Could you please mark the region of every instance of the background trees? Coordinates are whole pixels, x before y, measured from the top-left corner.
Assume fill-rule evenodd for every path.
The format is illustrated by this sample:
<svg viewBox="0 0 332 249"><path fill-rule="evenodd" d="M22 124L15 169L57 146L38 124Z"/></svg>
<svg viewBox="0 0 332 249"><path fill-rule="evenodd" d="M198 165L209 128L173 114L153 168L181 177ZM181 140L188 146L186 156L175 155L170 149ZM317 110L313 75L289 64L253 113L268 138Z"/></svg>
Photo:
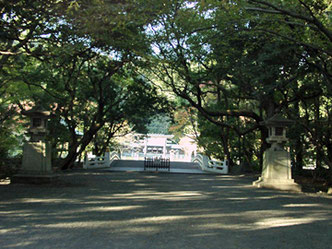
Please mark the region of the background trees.
<svg viewBox="0 0 332 249"><path fill-rule="evenodd" d="M45 33L53 34L57 32L51 26L58 21L56 1L50 0L45 1L2 1L0 4L0 68L0 132L1 140L0 151L1 157L5 157L9 154L14 155L17 153L17 147L23 138L22 129L22 124L18 115L18 105L19 101L27 97L26 88L22 81L22 69L29 60L29 58L38 58L42 53L43 47L39 46L39 41L44 40Z"/></svg>
<svg viewBox="0 0 332 249"><path fill-rule="evenodd" d="M3 63L9 66L2 66L2 75L8 83L1 87L7 96L13 96L11 103L22 109L26 109L38 102L45 108L53 110L54 117L51 122L51 137L54 148L67 143L66 150L66 157L61 168L65 169L70 167L91 141L97 141L98 133L102 132L107 136L105 145L94 149L99 153L106 149L107 143L117 131L127 125L134 129L143 129L149 118L153 114L163 105L164 100L156 95L156 89L133 71L137 56L134 50L141 51L149 48L143 44L137 48L142 33L140 22L132 23L133 27L129 35L129 26L120 24L130 20L120 10L127 6L115 1L106 4L94 3L87 5L82 1L74 2L69 6L60 1L46 3L47 11L41 12L44 2L36 2L25 1L15 2L13 6L4 6L2 17L4 30L8 31L2 43L4 51L2 57ZM106 33L98 33L102 30L94 29L85 34L86 25L92 24L104 29L104 25L113 24ZM111 13L112 19L99 19L99 17ZM21 33L10 36L17 28ZM95 18L87 19L92 13ZM114 6L118 7L114 13ZM81 18L86 18L83 23ZM82 11L78 17L78 11Z"/></svg>
<svg viewBox="0 0 332 249"><path fill-rule="evenodd" d="M302 166L309 163L308 160L311 160L310 164L317 165L317 171L324 170L324 165L331 169L331 153L329 146L332 138L329 131L331 127L331 102L327 100L331 98L331 74L332 70L331 57L332 46L331 39L331 5L330 1L289 1L285 2L277 1L247 1L252 4L246 8L260 17L261 22L256 22L255 26L255 30L280 38L283 42L287 42L297 49L293 52L301 59L297 68L294 64L294 69L300 74L292 81L296 82L288 88L289 99L285 102L286 108L284 108L290 118L296 120L297 124L291 131L292 135L297 134L293 137L292 144L294 155L294 162L298 170L301 170Z"/></svg>
<svg viewBox="0 0 332 249"><path fill-rule="evenodd" d="M198 110L201 116L219 127L220 136L217 141L224 141L223 152L232 163L232 153L234 145L239 148L239 144L243 144L240 159L249 158L248 162L253 163L255 158L260 159L267 146L265 139L267 135L265 128L260 126L259 122L280 111L288 117L297 121L297 125L291 130L293 137L294 163L302 169L303 161L305 139L312 147L315 155L305 155L308 158L316 158L316 165L330 165L328 143L324 144L323 140L332 141L329 132L324 132L324 139L309 127L319 120L322 130L330 128L330 105L328 100L331 96L330 85L331 75L331 44L330 40L331 24L330 6L328 1L251 1L222 2L216 1L203 2L171 1L167 10L149 29L153 41L155 66L150 70L178 96L184 99ZM246 142L257 144L261 140L261 145L252 151L252 147L245 146ZM214 144L212 138L210 144Z"/></svg>

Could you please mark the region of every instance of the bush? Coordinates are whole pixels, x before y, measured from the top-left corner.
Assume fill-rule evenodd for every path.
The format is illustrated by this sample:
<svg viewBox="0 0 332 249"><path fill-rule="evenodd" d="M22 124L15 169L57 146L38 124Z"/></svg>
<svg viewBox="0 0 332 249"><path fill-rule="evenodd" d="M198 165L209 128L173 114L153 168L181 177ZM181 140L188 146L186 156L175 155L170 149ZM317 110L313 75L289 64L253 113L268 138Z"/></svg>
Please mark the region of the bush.
<svg viewBox="0 0 332 249"><path fill-rule="evenodd" d="M13 158L1 158L0 161L0 179L4 179L13 175L16 174L21 166L22 162L22 157L17 157Z"/></svg>

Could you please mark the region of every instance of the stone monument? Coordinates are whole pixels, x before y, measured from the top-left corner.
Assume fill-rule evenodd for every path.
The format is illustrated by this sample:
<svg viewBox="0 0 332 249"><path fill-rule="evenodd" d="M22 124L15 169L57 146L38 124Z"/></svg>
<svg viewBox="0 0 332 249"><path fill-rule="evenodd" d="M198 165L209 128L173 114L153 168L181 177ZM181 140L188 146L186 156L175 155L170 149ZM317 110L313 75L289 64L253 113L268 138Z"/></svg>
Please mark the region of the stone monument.
<svg viewBox="0 0 332 249"><path fill-rule="evenodd" d="M48 183L52 181L58 177L53 173L51 163L51 148L49 143L46 139L46 135L48 134L47 127L48 118L50 117L50 112L35 107L31 110L27 111L23 111L22 114L28 116L30 119L30 126L28 134L30 135L30 141L25 142L23 150L23 158L22 167L19 171L18 174L13 176L12 181L14 183Z"/></svg>
<svg viewBox="0 0 332 249"><path fill-rule="evenodd" d="M268 129L269 133L269 137L267 138L267 142L271 144L271 147L264 152L263 161L263 167L261 176L258 180L253 182L254 186L266 188L270 188L282 190L297 191L295 192L301 191L300 186L293 181L291 174L290 157L290 153L283 148L284 143L288 141L286 134L286 127L292 124L294 121L283 118L280 114L276 114L268 120L261 122L261 125L265 125Z"/></svg>

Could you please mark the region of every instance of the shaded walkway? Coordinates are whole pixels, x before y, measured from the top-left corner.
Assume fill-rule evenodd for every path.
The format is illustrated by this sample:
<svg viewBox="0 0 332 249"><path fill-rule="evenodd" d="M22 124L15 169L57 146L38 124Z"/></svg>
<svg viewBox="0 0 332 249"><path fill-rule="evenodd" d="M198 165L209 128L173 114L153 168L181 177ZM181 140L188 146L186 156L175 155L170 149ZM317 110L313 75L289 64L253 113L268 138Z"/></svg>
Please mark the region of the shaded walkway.
<svg viewBox="0 0 332 249"><path fill-rule="evenodd" d="M295 194L252 188L251 183L253 179L228 176L144 173L102 172L95 172L76 172L64 175L56 186L36 186L16 185L0 186L0 248L201 248L320 248L331 248L332 240L332 197L321 197L314 195Z"/></svg>

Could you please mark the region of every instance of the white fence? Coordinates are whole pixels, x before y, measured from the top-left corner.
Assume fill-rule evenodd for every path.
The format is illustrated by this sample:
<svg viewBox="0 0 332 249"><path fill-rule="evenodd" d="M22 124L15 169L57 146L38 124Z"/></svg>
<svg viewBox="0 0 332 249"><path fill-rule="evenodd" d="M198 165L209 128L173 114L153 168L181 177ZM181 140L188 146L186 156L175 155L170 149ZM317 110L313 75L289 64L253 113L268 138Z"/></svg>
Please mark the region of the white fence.
<svg viewBox="0 0 332 249"><path fill-rule="evenodd" d="M228 174L229 170L228 165L228 161L226 160L222 161L210 160L207 156L199 154L197 154L197 156L191 162L198 163L202 170L204 171L222 174ZM106 152L104 156L99 157L93 156L87 156L84 161L83 164L83 168L86 169L92 169L105 168L110 167L113 161L116 160L121 160L121 155L115 152Z"/></svg>
<svg viewBox="0 0 332 249"><path fill-rule="evenodd" d="M198 163L203 171L211 172L215 173L224 174L228 174L229 171L228 166L228 161L226 160L222 161L210 160L209 157L199 154L193 159L193 162Z"/></svg>
<svg viewBox="0 0 332 249"><path fill-rule="evenodd" d="M94 169L110 167L112 162L115 160L120 160L121 158L119 154L115 152L105 152L104 156L99 157L93 156L87 156L84 161L83 164L83 168L86 169Z"/></svg>

